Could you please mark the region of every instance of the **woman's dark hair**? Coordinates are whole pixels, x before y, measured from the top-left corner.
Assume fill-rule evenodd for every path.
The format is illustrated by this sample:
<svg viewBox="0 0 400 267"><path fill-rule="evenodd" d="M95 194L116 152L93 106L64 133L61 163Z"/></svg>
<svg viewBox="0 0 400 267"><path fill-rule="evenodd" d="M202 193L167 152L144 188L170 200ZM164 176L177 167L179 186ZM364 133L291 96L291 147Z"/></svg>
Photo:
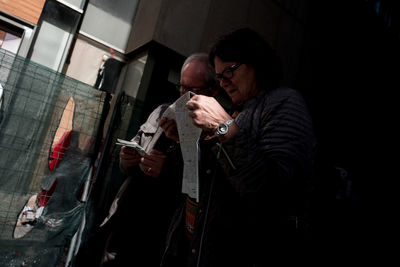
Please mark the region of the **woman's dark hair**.
<svg viewBox="0 0 400 267"><path fill-rule="evenodd" d="M214 60L216 56L223 61L231 61L250 65L254 67L258 86L261 89L269 89L278 87L282 74L280 63L273 49L260 35L250 28L241 28L220 37L210 50L209 57L210 62L214 67Z"/></svg>

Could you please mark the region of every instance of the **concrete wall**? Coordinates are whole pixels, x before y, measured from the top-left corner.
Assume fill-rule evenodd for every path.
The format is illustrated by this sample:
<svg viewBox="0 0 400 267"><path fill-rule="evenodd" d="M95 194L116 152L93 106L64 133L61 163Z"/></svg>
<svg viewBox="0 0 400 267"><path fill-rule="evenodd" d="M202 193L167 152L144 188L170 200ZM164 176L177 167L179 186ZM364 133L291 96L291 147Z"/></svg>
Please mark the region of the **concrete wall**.
<svg viewBox="0 0 400 267"><path fill-rule="evenodd" d="M211 6L211 0L198 1L172 0L164 0L161 10L154 38L155 40L181 54L187 56L193 52L204 50L201 46L202 41L206 28L208 17L208 13Z"/></svg>
<svg viewBox="0 0 400 267"><path fill-rule="evenodd" d="M140 2L129 39L127 52L131 52L150 41L154 40L185 56L198 51L208 51L215 39L222 34L239 27L250 26L259 32L277 51L283 62L285 76L284 83L290 86L296 79L296 75L299 67L305 33L305 22L307 14L309 0L304 1L262 0L205 0L201 1L187 0L147 0Z"/></svg>
<svg viewBox="0 0 400 267"><path fill-rule="evenodd" d="M144 1L140 1L137 8L136 15L134 19L131 32L128 41L126 52L127 53L131 52L145 44L153 40L154 35L159 19L159 15L161 7L163 0L146 0Z"/></svg>

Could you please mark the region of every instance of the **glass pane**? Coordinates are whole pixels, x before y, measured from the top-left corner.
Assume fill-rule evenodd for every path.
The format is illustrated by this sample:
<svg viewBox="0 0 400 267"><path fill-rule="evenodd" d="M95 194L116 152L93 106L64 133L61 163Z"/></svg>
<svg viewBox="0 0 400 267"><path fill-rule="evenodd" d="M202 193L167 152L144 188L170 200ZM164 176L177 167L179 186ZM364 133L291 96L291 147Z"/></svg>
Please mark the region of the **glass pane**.
<svg viewBox="0 0 400 267"><path fill-rule="evenodd" d="M0 15L0 42L6 38L7 42L2 45L0 43L0 47L21 56L26 57L33 37L33 27L29 27L20 23L15 20L11 18L7 18ZM11 34L6 37L5 34ZM18 48L15 47L18 46Z"/></svg>
<svg viewBox="0 0 400 267"><path fill-rule="evenodd" d="M70 6L77 9L82 9L84 4L86 0L56 0L59 2L66 4L68 6Z"/></svg>
<svg viewBox="0 0 400 267"><path fill-rule="evenodd" d="M56 71L61 71L63 66L68 49L76 30L80 15L81 14L57 2L49 1L46 5L42 15L43 20L41 22L36 41L32 49L31 60L48 67Z"/></svg>
<svg viewBox="0 0 400 267"><path fill-rule="evenodd" d="M0 30L0 48L7 50L15 54L17 54L21 42L21 38L10 33L5 32Z"/></svg>
<svg viewBox="0 0 400 267"><path fill-rule="evenodd" d="M139 57L128 64L127 74L125 80L125 84L129 85L125 90L127 94L133 97L137 97L140 84L144 70L145 65L147 60L147 53L143 54L145 55L140 55Z"/></svg>
<svg viewBox="0 0 400 267"><path fill-rule="evenodd" d="M35 45L31 59L36 62L43 65L53 69L54 70L58 70L59 65L68 41L70 36L69 33L53 25L43 21L39 35Z"/></svg>
<svg viewBox="0 0 400 267"><path fill-rule="evenodd" d="M12 23L8 22L9 20L10 19L3 20L0 16L0 48L7 50L15 54L17 54L20 46L21 45L22 37L24 34L24 29Z"/></svg>
<svg viewBox="0 0 400 267"><path fill-rule="evenodd" d="M111 47L121 52L125 52L131 30L132 22L134 18L139 0L121 0L117 1L95 0L91 0L89 3L85 13L80 31L80 33L103 44Z"/></svg>

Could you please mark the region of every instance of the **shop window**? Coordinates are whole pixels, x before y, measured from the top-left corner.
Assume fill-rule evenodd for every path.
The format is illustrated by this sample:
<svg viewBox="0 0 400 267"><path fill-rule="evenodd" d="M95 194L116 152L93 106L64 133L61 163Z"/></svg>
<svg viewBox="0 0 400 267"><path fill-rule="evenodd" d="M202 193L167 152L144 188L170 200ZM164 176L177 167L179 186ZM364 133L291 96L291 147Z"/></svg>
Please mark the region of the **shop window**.
<svg viewBox="0 0 400 267"><path fill-rule="evenodd" d="M9 18L0 15L0 48L8 51L14 54L17 54L22 56L26 56L28 49L30 43L32 38L33 28L22 24Z"/></svg>

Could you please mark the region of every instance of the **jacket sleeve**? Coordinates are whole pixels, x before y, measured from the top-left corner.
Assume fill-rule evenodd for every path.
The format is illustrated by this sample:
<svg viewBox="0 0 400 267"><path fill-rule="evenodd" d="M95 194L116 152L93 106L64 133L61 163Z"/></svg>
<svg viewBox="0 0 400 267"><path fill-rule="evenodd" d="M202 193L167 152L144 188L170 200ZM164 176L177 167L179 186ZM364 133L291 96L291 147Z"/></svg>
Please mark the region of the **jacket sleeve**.
<svg viewBox="0 0 400 267"><path fill-rule="evenodd" d="M143 147L147 152L149 151L148 147L156 133L158 128L158 123L161 116L165 110L169 105L167 104L162 104L155 109L149 116L146 121L146 122L141 125L137 133L130 141L134 141ZM120 162L119 166L122 172L127 175L132 175L136 170L140 171L138 165L128 169Z"/></svg>
<svg viewBox="0 0 400 267"><path fill-rule="evenodd" d="M314 135L311 120L303 99L295 90L278 90L263 98L257 102L255 107L244 109L235 120L241 130L236 135L222 144L222 152L220 158L220 163L226 174L228 180L241 195L256 192L270 192L284 188L293 184L300 173L304 175L308 171L314 144Z"/></svg>

